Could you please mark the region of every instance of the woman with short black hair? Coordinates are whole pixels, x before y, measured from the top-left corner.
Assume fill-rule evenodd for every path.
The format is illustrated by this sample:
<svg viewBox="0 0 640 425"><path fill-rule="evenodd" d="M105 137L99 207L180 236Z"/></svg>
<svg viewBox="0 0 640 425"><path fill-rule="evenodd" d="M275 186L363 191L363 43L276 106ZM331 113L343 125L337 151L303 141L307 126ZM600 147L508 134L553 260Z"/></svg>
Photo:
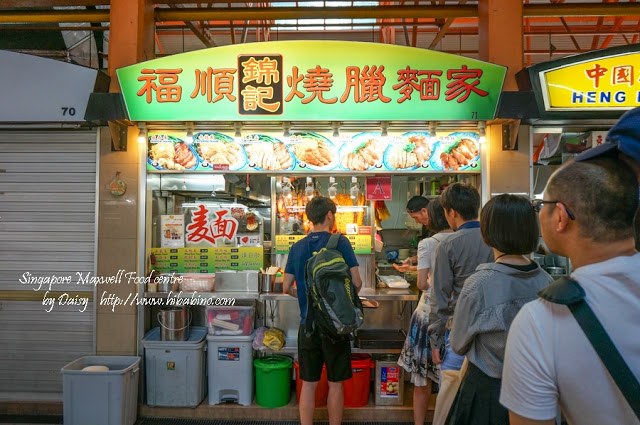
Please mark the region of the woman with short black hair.
<svg viewBox="0 0 640 425"><path fill-rule="evenodd" d="M504 194L492 198L482 209L480 218L481 232L484 240L493 250L495 262L478 265L475 273L465 281L455 310L451 335L451 346L457 354L467 356L468 367L449 415L448 424L462 425L509 424L508 412L499 402L500 388L507 335L511 324L517 313L524 304L535 299L538 292L552 282L552 278L538 265L527 256L538 247L539 227L535 211L530 200L521 196Z"/></svg>

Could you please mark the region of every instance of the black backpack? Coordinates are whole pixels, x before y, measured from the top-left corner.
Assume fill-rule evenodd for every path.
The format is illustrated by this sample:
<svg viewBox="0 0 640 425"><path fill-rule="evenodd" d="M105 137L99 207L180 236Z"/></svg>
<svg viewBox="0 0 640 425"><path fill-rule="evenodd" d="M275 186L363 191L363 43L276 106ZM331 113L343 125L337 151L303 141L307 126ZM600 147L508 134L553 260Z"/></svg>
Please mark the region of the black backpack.
<svg viewBox="0 0 640 425"><path fill-rule="evenodd" d="M318 326L320 333L334 339L347 338L363 324L364 318L362 304L352 280L350 270L337 246L341 234L333 234L325 247L311 256L305 264L305 280L307 287L307 298L308 306L305 321L306 329L308 336L312 331L314 326Z"/></svg>

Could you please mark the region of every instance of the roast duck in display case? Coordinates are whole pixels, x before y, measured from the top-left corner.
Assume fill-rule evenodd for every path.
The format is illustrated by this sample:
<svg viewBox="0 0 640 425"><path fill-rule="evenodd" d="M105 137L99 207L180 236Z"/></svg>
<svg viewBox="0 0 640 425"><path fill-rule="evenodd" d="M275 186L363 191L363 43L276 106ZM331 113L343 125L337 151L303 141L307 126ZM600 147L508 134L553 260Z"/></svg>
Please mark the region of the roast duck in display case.
<svg viewBox="0 0 640 425"><path fill-rule="evenodd" d="M306 205L309 199L303 191L298 191L293 188L289 194L285 196L281 193L277 196L276 205L277 216L280 228L278 233L285 234L307 234L311 228L311 224L306 215L305 210ZM350 195L345 193L338 193L333 200L338 207L335 217L335 231L342 233L347 233L347 225L355 223L359 226L364 225L365 217L365 213L364 208L354 209L353 206L362 206L366 205L366 198L361 192L356 199L352 199ZM343 212L341 207L352 207ZM291 180L295 185L296 179L291 177ZM319 191L315 191L314 196L319 195Z"/></svg>

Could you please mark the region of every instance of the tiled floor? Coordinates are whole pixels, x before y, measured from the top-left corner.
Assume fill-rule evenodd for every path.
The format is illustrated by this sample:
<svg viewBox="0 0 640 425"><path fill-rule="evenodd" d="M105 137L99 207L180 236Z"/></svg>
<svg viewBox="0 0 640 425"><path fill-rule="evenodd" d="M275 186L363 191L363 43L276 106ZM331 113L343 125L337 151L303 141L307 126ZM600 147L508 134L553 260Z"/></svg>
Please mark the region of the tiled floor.
<svg viewBox="0 0 640 425"><path fill-rule="evenodd" d="M295 398L295 392L292 390L291 399L288 405L273 409L264 408L254 403L250 406L242 406L231 404L209 405L206 399L197 407L154 407L139 404L137 425L252 425L256 424L291 425L298 423L298 408ZM411 423L413 418L412 403L412 385L405 385L404 402L402 406L375 406L373 394L366 406L355 408L345 408L344 417L345 423L362 424L394 423L399 424ZM23 403L15 402L0 402L0 424L30 424L47 425L62 424L62 402ZM316 409L315 417L319 424L328 420L327 407L320 407ZM426 420L431 420L435 403L435 393L431 400Z"/></svg>

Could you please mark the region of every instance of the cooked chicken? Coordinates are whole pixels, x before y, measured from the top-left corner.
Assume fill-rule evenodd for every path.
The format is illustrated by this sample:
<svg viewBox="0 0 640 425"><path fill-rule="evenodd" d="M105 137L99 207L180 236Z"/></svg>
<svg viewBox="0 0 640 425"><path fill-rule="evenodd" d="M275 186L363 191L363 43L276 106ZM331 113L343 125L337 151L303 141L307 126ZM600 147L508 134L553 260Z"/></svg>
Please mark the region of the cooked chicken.
<svg viewBox="0 0 640 425"><path fill-rule="evenodd" d="M195 167L197 159L189 147L183 143L161 142L151 145L150 154L151 157L160 167L171 170L182 170Z"/></svg>
<svg viewBox="0 0 640 425"><path fill-rule="evenodd" d="M461 167L469 165L479 153L479 148L473 140L469 139L461 139L450 151L449 153L443 152L440 156L444 169L457 170Z"/></svg>
<svg viewBox="0 0 640 425"><path fill-rule="evenodd" d="M399 169L406 168L410 168L423 165L431 155L431 150L424 136L411 136L408 140L408 144L395 145L388 153L387 162L389 166Z"/></svg>
<svg viewBox="0 0 640 425"><path fill-rule="evenodd" d="M232 166L242 159L241 153L241 149L239 145L233 143L223 142L201 142L197 148L202 159L210 164L226 164Z"/></svg>
<svg viewBox="0 0 640 425"><path fill-rule="evenodd" d="M443 152L440 156L443 166L444 169L454 170L458 170L459 166L459 165L454 156Z"/></svg>
<svg viewBox="0 0 640 425"><path fill-rule="evenodd" d="M269 143L265 142L256 144L248 145L245 148L250 161L252 163L257 167L266 170L283 170L291 167L292 163L292 159L290 154L283 143Z"/></svg>
<svg viewBox="0 0 640 425"><path fill-rule="evenodd" d="M326 144L321 140L310 138L303 138L301 141L293 145L293 149L296 156L300 161L313 166L321 167L330 164L333 159L333 153L328 148Z"/></svg>
<svg viewBox="0 0 640 425"><path fill-rule="evenodd" d="M380 162L385 147L376 139L370 139L362 145L358 147L355 151L348 154L343 158L342 163L343 167L351 170L360 171L366 170L374 166Z"/></svg>

